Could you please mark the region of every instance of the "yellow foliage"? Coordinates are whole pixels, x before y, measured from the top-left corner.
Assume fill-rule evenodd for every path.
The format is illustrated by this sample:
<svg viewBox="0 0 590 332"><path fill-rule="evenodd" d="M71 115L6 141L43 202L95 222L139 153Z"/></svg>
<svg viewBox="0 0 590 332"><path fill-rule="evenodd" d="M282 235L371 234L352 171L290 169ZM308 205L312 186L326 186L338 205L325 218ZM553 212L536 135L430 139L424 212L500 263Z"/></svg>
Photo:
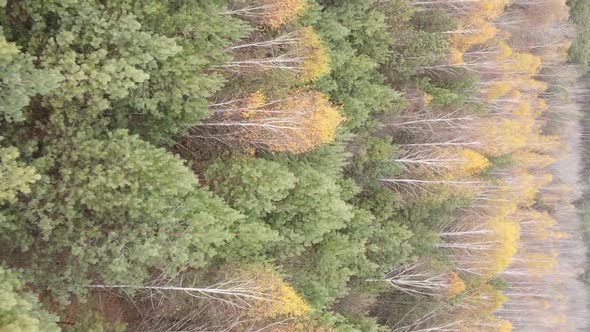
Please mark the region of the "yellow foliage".
<svg viewBox="0 0 590 332"><path fill-rule="evenodd" d="M526 101L523 101L519 103L518 104L514 110L513 109L513 114L516 116L523 117L530 116L531 114L531 107L530 103Z"/></svg>
<svg viewBox="0 0 590 332"><path fill-rule="evenodd" d="M454 272L450 272L448 275L449 281L449 285L447 289L447 296L448 298L452 298L462 293L466 290L466 285L464 281L460 278L458 274Z"/></svg>
<svg viewBox="0 0 590 332"><path fill-rule="evenodd" d="M512 48L506 43L504 41L500 41L498 45L500 51L497 58L499 59L497 60L503 60L508 58L512 56L513 52Z"/></svg>
<svg viewBox="0 0 590 332"><path fill-rule="evenodd" d="M478 130L479 139L482 143L481 148L487 155L498 156L519 149L525 146L532 130L533 119L528 118L522 119L492 118L479 119Z"/></svg>
<svg viewBox="0 0 590 332"><path fill-rule="evenodd" d="M498 242L498 246L494 247L488 254L495 260L491 267L488 275L492 275L500 272L506 269L511 262L513 257L517 253L518 242L520 235L520 228L517 224L502 218L495 218L490 221L490 228L494 230L494 236Z"/></svg>
<svg viewBox="0 0 590 332"><path fill-rule="evenodd" d="M572 40L568 39L558 48L557 53L558 58L562 60L562 61L566 61L568 58L570 49L572 44Z"/></svg>
<svg viewBox="0 0 590 332"><path fill-rule="evenodd" d="M280 317L301 317L307 315L311 310L311 306L297 294L293 288L282 280L279 274L274 271L271 267L266 266L253 268L241 271L241 277L254 280L257 289L266 296L269 300L257 300L248 310L248 314L259 319L261 318L268 319Z"/></svg>
<svg viewBox="0 0 590 332"><path fill-rule="evenodd" d="M485 94L485 98L489 100L492 100L497 99L504 96L510 92L514 87L514 86L513 82L507 81L501 81L493 84L486 90Z"/></svg>
<svg viewBox="0 0 590 332"><path fill-rule="evenodd" d="M306 27L300 33L300 41L296 44L297 52L306 58L303 61L301 77L303 81L313 81L330 72L330 57L322 41L319 36L311 27Z"/></svg>
<svg viewBox="0 0 590 332"><path fill-rule="evenodd" d="M505 62L502 66L503 70L507 72L521 73L530 76L534 76L538 70L541 65L541 58L528 53L517 52L512 54L510 61Z"/></svg>
<svg viewBox="0 0 590 332"><path fill-rule="evenodd" d="M463 59L464 53L457 49L452 49L448 57L449 59L449 63L452 65L460 65L464 63L464 57Z"/></svg>
<svg viewBox="0 0 590 332"><path fill-rule="evenodd" d="M556 135L542 135L538 134L530 138L531 148L534 148L535 151L542 153L551 153L562 145L561 142L560 137Z"/></svg>
<svg viewBox="0 0 590 332"><path fill-rule="evenodd" d="M451 170L449 176L455 178L467 176L472 176L480 173L484 170L490 166L489 160L484 156L479 153L472 150L464 148L458 151L460 162L455 169Z"/></svg>
<svg viewBox="0 0 590 332"><path fill-rule="evenodd" d="M257 91L247 96L244 107L241 113L243 118L247 119L253 117L257 110L263 107L266 103L266 97L263 92Z"/></svg>
<svg viewBox="0 0 590 332"><path fill-rule="evenodd" d="M534 152L523 150L518 150L513 152L511 157L513 162L517 165L528 168L545 168L553 164L556 160L556 158L550 155L546 154L542 154Z"/></svg>
<svg viewBox="0 0 590 332"><path fill-rule="evenodd" d="M460 50L466 50L473 46L483 44L492 39L498 33L495 25L479 17L469 17L461 25L460 29L466 30L470 31L467 33L455 34L450 37L451 44L455 45L456 48Z"/></svg>
<svg viewBox="0 0 590 332"><path fill-rule="evenodd" d="M332 104L324 94L316 91L296 91L291 97L272 102L265 102L266 98L259 91L248 97L242 115L249 123L254 124L244 135L243 139L248 142L253 142L257 145L261 144L273 151L282 152L300 153L309 151L322 144L330 143L334 140L338 127L345 119L340 113L340 109Z"/></svg>
<svg viewBox="0 0 590 332"><path fill-rule="evenodd" d="M541 81L533 79L529 80L527 80L526 83L527 84L531 87L537 92L545 92L549 87L548 83Z"/></svg>
<svg viewBox="0 0 590 332"><path fill-rule="evenodd" d="M504 12L505 8L510 2L510 0L481 0L479 3L479 9L476 14L486 19L491 20L495 18Z"/></svg>
<svg viewBox="0 0 590 332"><path fill-rule="evenodd" d="M538 275L545 274L555 269L558 263L557 260L557 254L549 255L542 253L524 253L520 256L525 260L525 266L531 271L533 275Z"/></svg>
<svg viewBox="0 0 590 332"><path fill-rule="evenodd" d="M510 97L514 99L520 99L522 96L522 92L518 90L514 90L510 93Z"/></svg>
<svg viewBox="0 0 590 332"><path fill-rule="evenodd" d="M536 106L537 114L540 114L547 110L549 107L545 99L541 98L537 98L536 101Z"/></svg>
<svg viewBox="0 0 590 332"><path fill-rule="evenodd" d="M513 330L513 326L511 322L506 320L503 320L503 319L498 323L497 330L499 332L510 332Z"/></svg>
<svg viewBox="0 0 590 332"><path fill-rule="evenodd" d="M265 8L264 14L261 20L261 25L272 28L277 28L283 25L291 22L298 18L308 6L307 0L259 0L259 6Z"/></svg>

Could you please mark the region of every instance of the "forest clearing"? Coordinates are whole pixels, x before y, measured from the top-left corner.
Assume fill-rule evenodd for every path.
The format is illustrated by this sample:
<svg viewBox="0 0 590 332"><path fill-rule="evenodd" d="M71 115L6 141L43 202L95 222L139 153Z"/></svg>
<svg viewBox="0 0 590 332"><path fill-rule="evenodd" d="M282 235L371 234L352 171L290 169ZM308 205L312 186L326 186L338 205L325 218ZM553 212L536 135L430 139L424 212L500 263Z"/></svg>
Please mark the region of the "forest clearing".
<svg viewBox="0 0 590 332"><path fill-rule="evenodd" d="M283 332L524 332L587 331L590 327L590 73L590 0L0 0L0 332L120 332L124 331Z"/></svg>

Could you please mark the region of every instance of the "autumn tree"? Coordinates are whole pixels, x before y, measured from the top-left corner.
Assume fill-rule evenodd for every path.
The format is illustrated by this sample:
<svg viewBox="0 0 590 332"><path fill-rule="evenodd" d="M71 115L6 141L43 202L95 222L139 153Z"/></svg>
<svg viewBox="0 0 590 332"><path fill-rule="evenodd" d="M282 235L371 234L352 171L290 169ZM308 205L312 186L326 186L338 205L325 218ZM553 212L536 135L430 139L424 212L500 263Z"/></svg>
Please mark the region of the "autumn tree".
<svg viewBox="0 0 590 332"><path fill-rule="evenodd" d="M220 281L213 284L199 287L197 276L186 273L171 278L160 274L143 284L94 284L87 286L91 289L118 293L133 292L133 297L129 300L141 304L152 304L141 307L143 318L140 322L138 328L151 330L186 329L222 327L230 331L238 331L246 327L257 326L261 328L304 317L310 313L311 308L281 276L268 265L238 267L226 266L214 277ZM225 311L223 315L218 314Z"/></svg>
<svg viewBox="0 0 590 332"><path fill-rule="evenodd" d="M286 1L278 0L256 0L250 5L240 8L232 9L222 12L223 15L237 15L245 18L254 20L263 26L275 29L295 20L306 8L308 5L308 0L290 0Z"/></svg>
<svg viewBox="0 0 590 332"><path fill-rule="evenodd" d="M320 145L333 141L338 127L345 119L340 115L340 110L330 102L326 96L319 92L302 90L292 93L289 97L268 101L263 92L257 92L242 100L217 104L210 107L218 116L211 121L193 127L187 138L225 142L229 144L247 145L272 151L284 151L296 154L309 151Z"/></svg>
<svg viewBox="0 0 590 332"><path fill-rule="evenodd" d="M293 37L280 37L272 41L246 44L235 46L229 49L237 50L242 48L257 47L268 47L289 45L289 50L285 53L281 53L277 47L278 54L267 57L254 58L236 59L224 65L218 67L240 72L247 70L263 70L276 69L289 71L300 75L301 79L306 82L315 80L326 74L330 71L330 58L322 41L316 32L312 28L308 27L300 30L294 33Z"/></svg>
<svg viewBox="0 0 590 332"><path fill-rule="evenodd" d="M416 296L421 296L446 297L451 298L463 292L466 288L464 281L460 278L458 274L451 271L447 272L438 272L426 262L416 262L398 268L388 272L382 279L368 279L372 282L379 281L383 281L397 291Z"/></svg>

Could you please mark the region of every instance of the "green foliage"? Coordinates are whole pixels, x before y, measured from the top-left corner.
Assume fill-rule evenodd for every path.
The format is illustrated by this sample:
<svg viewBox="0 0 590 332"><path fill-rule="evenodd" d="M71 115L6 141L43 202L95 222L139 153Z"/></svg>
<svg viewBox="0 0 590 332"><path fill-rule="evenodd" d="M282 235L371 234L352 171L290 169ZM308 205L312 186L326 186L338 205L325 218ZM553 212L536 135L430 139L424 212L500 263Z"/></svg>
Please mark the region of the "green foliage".
<svg viewBox="0 0 590 332"><path fill-rule="evenodd" d="M154 142L168 142L171 136L182 132L189 126L208 116L206 100L222 86L223 80L220 75L208 72L211 66L230 60L224 49L250 30L237 20L218 14L219 9L212 6L193 7L189 2L181 4L175 1L109 1L106 6L87 0L62 2L47 1L41 4L37 1L21 1L9 7L3 21L9 35L27 50L40 54L40 67L59 72L65 78L54 91L43 99L45 104L60 112L59 120L52 120L67 128L73 126L126 127ZM26 32L22 27L28 21L35 21L31 30Z"/></svg>
<svg viewBox="0 0 590 332"><path fill-rule="evenodd" d="M50 302L85 301L85 285L96 283L138 285L152 279L154 271L172 277L186 271L199 277L189 282L207 286L219 281L211 277L227 267L257 261L279 265L291 282L316 309L312 317L302 318L301 324L345 332L378 332L386 330L366 315L378 295L382 303L397 303L393 308L372 313L380 322L396 328L419 319L444 301L417 297L382 289L384 283L365 282L418 257L450 267L449 259L436 245L439 232L453 219L455 209L468 206L469 199L437 186L429 195L408 197L384 187L381 179L409 173L393 160L399 152L395 140L405 135L419 138L421 134L380 127L380 114L418 103L405 101L396 89L417 90L433 97L427 109L479 111L481 106L468 101L479 78L458 70L445 74L427 75L427 67L444 60L448 52L447 31L457 29L457 20L439 10L422 10L410 0L311 0L303 18L275 31L260 29L248 36L251 41L271 40L306 25L316 30L329 50L332 72L307 87L293 74L278 70L256 75L218 70L235 55L239 61L254 55L261 59L288 52L289 47L227 49L254 29L233 16L221 14L227 5L237 10L260 1L192 0L27 0L0 2L0 23L6 38L0 36L0 128L9 147L0 147L0 248L26 258L23 268L31 288L43 290ZM190 165L162 147L208 117L208 104L214 100L241 107L242 97L253 91L263 91L273 99L296 89L321 89L347 118L334 143L300 155L261 152L238 159L228 151L221 159L214 148L191 141ZM34 304L9 307L0 302L0 322L43 328L37 321L51 321ZM97 314L83 313L73 331L102 331L112 329ZM342 315L330 312L351 289L367 302ZM569 56L587 64L589 56L583 31ZM509 156L494 157L485 177L496 167L507 167ZM590 14L579 8L573 19L581 25ZM168 306L170 320L177 319L182 310ZM238 112L228 117L220 111L215 117L222 121L240 117ZM21 295L18 282L4 293ZM210 128L212 136L223 137L223 129ZM185 148L181 137L175 151ZM502 280L489 281L501 289ZM397 307L411 307L410 314ZM209 299L196 300L206 305Z"/></svg>
<svg viewBox="0 0 590 332"><path fill-rule="evenodd" d="M25 120L25 116L22 109L29 104L32 97L39 94L46 94L56 87L61 78L55 70L44 70L38 69L33 65L34 58L20 52L17 46L13 43L7 42L0 25L0 83L2 87L0 91L0 121L15 122L21 122Z"/></svg>
<svg viewBox="0 0 590 332"><path fill-rule="evenodd" d="M378 2L377 7L378 10L385 15L385 20L388 30L391 34L393 39L399 39L407 30L411 19L416 11L416 8L411 0L390 0L386 1L382 1Z"/></svg>
<svg viewBox="0 0 590 332"><path fill-rule="evenodd" d="M392 35L387 31L386 18L380 11L373 8L371 1L357 0L348 1L325 7L322 13L322 22L317 23L321 28L324 22L329 26L328 22L332 24L339 22L340 29L321 30L332 35L331 42L345 42L341 39L345 38L358 55L367 55L369 58L377 63L382 63L388 58L388 47L392 41ZM340 32L340 37L333 34Z"/></svg>
<svg viewBox="0 0 590 332"><path fill-rule="evenodd" d="M394 101L400 99L400 95L391 88L385 85L382 77L378 70L380 63L387 62L389 45L392 41L385 25L385 17L375 9L366 1L346 1L333 5L327 6L318 14L308 13L308 17L303 19L304 23L312 24L331 51L331 59L332 73L316 82L316 87L330 96L331 99L343 105L343 112L347 119L345 126L352 129L360 127L369 120L370 115L387 111L392 109Z"/></svg>
<svg viewBox="0 0 590 332"><path fill-rule="evenodd" d="M513 159L511 154L507 154L503 155L490 157L487 157L491 164L482 174L482 176L489 176L500 169L507 168L513 165L514 163Z"/></svg>
<svg viewBox="0 0 590 332"><path fill-rule="evenodd" d="M344 228L351 219L353 215L351 206L341 199L341 189L334 179L327 177L320 171L306 164L296 165L292 171L298 180L295 187L287 197L276 204L275 208L268 216L267 221L273 229L277 229L283 238L279 246L284 247L283 251L290 253L301 251L304 247L321 242L326 234L334 230Z"/></svg>
<svg viewBox="0 0 590 332"><path fill-rule="evenodd" d="M415 29L431 33L437 33L449 31L452 31L458 28L459 24L459 20L449 16L446 11L440 10L424 10L415 12L411 20L411 24L415 27Z"/></svg>
<svg viewBox="0 0 590 332"><path fill-rule="evenodd" d="M459 107L465 104L465 98L473 94L474 92L474 88L478 78L467 72L462 72L453 77L445 78L439 78L438 80L434 80L427 78L423 78L417 81L419 87L428 94L432 96L432 105L442 108L450 106ZM477 105L475 105L474 109L477 109Z"/></svg>
<svg viewBox="0 0 590 332"><path fill-rule="evenodd" d="M0 205L7 203L13 203L16 201L18 193L27 194L31 193L31 185L40 179L40 175L36 173L34 168L26 165L18 161L19 151L14 147L10 147L6 148L0 147Z"/></svg>
<svg viewBox="0 0 590 332"><path fill-rule="evenodd" d="M580 64L586 72L588 70L590 63L590 2L583 0L568 0L567 4L570 8L570 19L576 26L576 36L569 50L569 60L574 63Z"/></svg>
<svg viewBox="0 0 590 332"><path fill-rule="evenodd" d="M290 275L292 275L294 285L297 289L314 307L323 308L330 305L339 296L343 295L346 290L346 283L359 269L359 265L364 262L364 246L362 241L352 239L346 235L338 233L332 233L325 240L315 247L309 249L300 256L295 262L291 261L284 267Z"/></svg>
<svg viewBox="0 0 590 332"><path fill-rule="evenodd" d="M230 243L228 247L223 249L223 256L228 258L232 257L251 258L264 254L271 245L279 240L279 233L271 228L261 220L274 210L277 203L286 198L295 187L297 178L282 165L276 162L263 159L252 159L250 160L219 160L209 166L205 175L208 184L212 191L224 199L232 207L248 216L248 220L238 226L236 239Z"/></svg>
<svg viewBox="0 0 590 332"><path fill-rule="evenodd" d="M0 266L0 332L56 332L61 331L57 325L58 317L50 314L43 309L38 302L36 295L23 291L23 284L16 273L10 270Z"/></svg>
<svg viewBox="0 0 590 332"><path fill-rule="evenodd" d="M25 250L30 248L43 250L33 250L32 269L39 281L46 280L50 289L62 295L85 283L90 278L98 278L107 282L141 282L146 276L148 267L156 267L172 273L188 266L202 266L216 254L215 249L231 239L228 229L243 217L197 186L194 176L180 159L120 130L103 139L77 139L77 143L67 142L53 142L39 166L39 170L44 176L27 202L23 202L8 210L8 220L1 226L5 240ZM65 266L56 266L52 257L60 257Z"/></svg>
<svg viewBox="0 0 590 332"><path fill-rule="evenodd" d="M400 167L393 159L397 151L397 147L393 145L390 139L368 136L366 137L358 137L355 143L355 152L350 167L347 168L347 173L360 185L365 188L378 187L382 185L380 179L391 177L399 174L401 170Z"/></svg>
<svg viewBox="0 0 590 332"><path fill-rule="evenodd" d="M412 244L412 240L414 233L404 226L394 221L389 221L389 223L385 222L380 223L380 228L375 229L373 236L370 239L370 243L368 253L368 259L379 267L379 272L385 272L394 268L404 263L410 258L414 251L414 246ZM418 240L423 242L423 239Z"/></svg>
<svg viewBox="0 0 590 332"><path fill-rule="evenodd" d="M495 276L489 280L488 283L490 285L495 289L500 291L504 290L511 285L505 280L501 278L503 277L497 276Z"/></svg>
<svg viewBox="0 0 590 332"><path fill-rule="evenodd" d="M234 208L241 211L245 214L257 218L263 217L273 210L276 203L286 198L291 190L295 187L297 179L294 175L277 162L261 159L218 161L209 166L205 175L206 179L211 190L224 199Z"/></svg>
<svg viewBox="0 0 590 332"><path fill-rule="evenodd" d="M389 62L384 67L385 74L390 81L398 83L407 81L413 75L417 74L422 67L429 65L445 56L447 51L448 43L444 35L440 34L435 34L423 31L409 31L406 37L395 44L392 48L392 55Z"/></svg>

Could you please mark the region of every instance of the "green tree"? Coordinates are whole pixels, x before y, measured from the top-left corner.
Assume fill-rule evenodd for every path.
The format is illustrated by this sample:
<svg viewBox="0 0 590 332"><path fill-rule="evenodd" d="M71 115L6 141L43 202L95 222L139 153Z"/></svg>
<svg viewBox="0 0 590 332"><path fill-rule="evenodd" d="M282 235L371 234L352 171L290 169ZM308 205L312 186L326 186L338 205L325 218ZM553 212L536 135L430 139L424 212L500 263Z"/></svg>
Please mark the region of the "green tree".
<svg viewBox="0 0 590 332"><path fill-rule="evenodd" d="M405 38L401 40L392 47L392 54L390 60L384 67L384 73L388 79L392 82L398 83L407 81L411 76L417 74L420 67L430 64L443 58L447 53L448 42L442 34L431 33L423 31L410 31Z"/></svg>
<svg viewBox="0 0 590 332"><path fill-rule="evenodd" d="M29 104L32 97L39 94L46 94L56 87L61 78L55 70L47 70L37 69L33 64L34 58L25 54L21 53L16 45L6 40L0 25L0 83L2 87L0 91L0 121L15 122L21 122L25 120L25 115L22 109Z"/></svg>
<svg viewBox="0 0 590 332"><path fill-rule="evenodd" d="M368 2L353 0L335 4L330 1L319 1L325 7L319 12L320 8L312 7L308 12L306 17L302 18L303 23L313 25L331 52L331 62L332 72L317 81L316 86L333 100L343 105L343 112L347 119L345 126L352 129L360 127L369 121L370 115L390 110L395 102L401 99L400 95L390 87L385 85L379 70L380 63L386 62L389 56L388 50L391 38L385 23L385 17Z"/></svg>
<svg viewBox="0 0 590 332"><path fill-rule="evenodd" d="M352 207L341 198L341 187L331 178L327 177L320 171L306 164L295 165L292 171L297 179L296 185L287 197L276 204L274 210L268 214L266 220L272 228L278 230L283 240L278 244L280 252L290 255L300 253L303 248L322 241L325 235L335 230L344 228L353 216Z"/></svg>
<svg viewBox="0 0 590 332"><path fill-rule="evenodd" d="M216 253L216 249L232 239L230 229L244 217L197 186L195 177L179 158L149 144L123 130L118 130L103 139L82 139L78 137L75 141L53 142L47 149L45 156L36 162L42 176L30 198L8 208L4 214L6 218L0 226L5 240L24 251L31 250L31 275L56 293L64 295L71 291L79 291L79 287L92 278L98 278L106 282L142 282L151 266L172 273L182 268L204 266ZM63 264L55 265L55 257L59 257Z"/></svg>
<svg viewBox="0 0 590 332"><path fill-rule="evenodd" d="M23 283L19 280L18 276L15 272L0 266L0 332L56 332L61 331L57 325L58 317L50 314L43 309L39 303L36 295L23 290Z"/></svg>
<svg viewBox="0 0 590 332"><path fill-rule="evenodd" d="M293 278L293 284L313 306L321 308L330 306L336 298L346 293L348 280L358 272L360 267L365 262L364 255L365 249L363 240L356 240L347 235L338 232L334 232L327 236L323 242L305 251L302 255L291 260L284 267Z"/></svg>
<svg viewBox="0 0 590 332"><path fill-rule="evenodd" d="M171 137L208 116L207 99L225 83L221 76L210 71L211 67L229 60L229 55L223 50L250 30L241 21L219 14L220 9L213 4L194 6L189 2L163 1L110 1L104 5L90 0L70 1L24 1L15 2L6 8L6 12L1 21L10 40L14 40L28 52L40 55L40 66L48 70L57 70L65 78L51 94L43 99L45 105L54 109L52 125L66 128L86 126L94 128L125 127L156 143L169 142ZM31 28L27 28L29 22L35 22Z"/></svg>
<svg viewBox="0 0 590 332"><path fill-rule="evenodd" d="M0 205L7 203L11 203L16 201L18 193L27 194L31 193L31 185L40 179L40 175L36 173L33 167L27 166L23 163L18 161L19 151L14 147L10 147L6 148L0 147Z"/></svg>
<svg viewBox="0 0 590 332"><path fill-rule="evenodd" d="M217 161L209 166L205 175L209 187L219 196L225 199L231 206L247 215L257 218L263 217L273 210L278 201L285 199L296 184L297 178L278 162L262 159L251 159L249 160L241 160Z"/></svg>

